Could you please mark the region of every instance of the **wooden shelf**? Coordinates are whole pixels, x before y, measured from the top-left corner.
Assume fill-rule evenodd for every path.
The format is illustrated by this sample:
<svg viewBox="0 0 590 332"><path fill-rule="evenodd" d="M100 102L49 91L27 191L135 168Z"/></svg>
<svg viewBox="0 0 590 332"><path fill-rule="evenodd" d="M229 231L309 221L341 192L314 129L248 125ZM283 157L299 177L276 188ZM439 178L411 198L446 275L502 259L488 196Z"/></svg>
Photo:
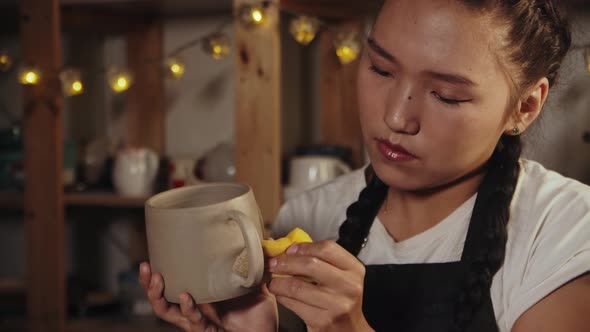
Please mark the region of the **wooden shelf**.
<svg viewBox="0 0 590 332"><path fill-rule="evenodd" d="M0 295L9 294L22 293L26 292L25 280L13 279L0 279Z"/></svg>
<svg viewBox="0 0 590 332"><path fill-rule="evenodd" d="M23 204L23 197L22 193L18 192L6 192L0 191L0 209L21 209Z"/></svg>
<svg viewBox="0 0 590 332"><path fill-rule="evenodd" d="M125 197L117 195L113 193L105 192L101 192L93 193L89 192L87 193L66 193L64 197L66 206L108 207L117 208L143 208L148 197ZM23 201L23 194L20 192L0 192L0 208L9 209L22 209Z"/></svg>
<svg viewBox="0 0 590 332"><path fill-rule="evenodd" d="M68 206L97 206L112 207L135 208L143 208L148 197L125 197L110 193L67 193L65 196L65 201Z"/></svg>

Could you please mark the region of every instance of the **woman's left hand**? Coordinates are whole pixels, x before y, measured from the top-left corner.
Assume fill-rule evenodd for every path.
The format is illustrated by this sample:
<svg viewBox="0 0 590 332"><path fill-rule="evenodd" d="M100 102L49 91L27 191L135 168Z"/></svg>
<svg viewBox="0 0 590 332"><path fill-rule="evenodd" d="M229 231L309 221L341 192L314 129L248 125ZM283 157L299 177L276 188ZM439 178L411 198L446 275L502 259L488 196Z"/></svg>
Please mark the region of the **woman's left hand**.
<svg viewBox="0 0 590 332"><path fill-rule="evenodd" d="M298 277L284 278L273 278L269 285L270 292L275 295L278 302L298 315L313 331L373 331L367 322L362 311L363 287L365 272L365 267L359 260L333 241L320 241L311 243L301 243L292 245L285 254L270 260L268 264L269 271L273 273L305 277L312 279L313 283Z"/></svg>

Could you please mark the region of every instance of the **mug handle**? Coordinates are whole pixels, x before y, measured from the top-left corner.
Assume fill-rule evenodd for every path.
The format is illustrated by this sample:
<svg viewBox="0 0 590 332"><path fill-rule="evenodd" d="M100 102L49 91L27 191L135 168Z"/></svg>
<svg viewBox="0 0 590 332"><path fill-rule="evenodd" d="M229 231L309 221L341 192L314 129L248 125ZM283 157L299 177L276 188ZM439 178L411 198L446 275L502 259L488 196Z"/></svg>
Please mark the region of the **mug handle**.
<svg viewBox="0 0 590 332"><path fill-rule="evenodd" d="M248 261L248 276L242 284L241 286L249 288L259 284L262 280L264 269L264 258L260 238L256 228L252 223L248 221L248 218L242 211L232 210L227 213L227 218L236 222L239 226L243 236L246 245Z"/></svg>

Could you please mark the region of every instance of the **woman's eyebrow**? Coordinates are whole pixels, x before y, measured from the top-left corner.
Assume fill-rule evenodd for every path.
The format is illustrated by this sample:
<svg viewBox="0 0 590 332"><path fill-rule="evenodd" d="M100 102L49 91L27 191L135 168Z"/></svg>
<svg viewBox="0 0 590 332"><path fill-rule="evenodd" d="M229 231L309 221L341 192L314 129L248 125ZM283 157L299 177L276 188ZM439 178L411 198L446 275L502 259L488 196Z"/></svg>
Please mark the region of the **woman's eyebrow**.
<svg viewBox="0 0 590 332"><path fill-rule="evenodd" d="M378 54L384 58L396 64L399 64L399 62L392 54L387 51L375 41L376 40L370 37L368 39L368 44L371 49Z"/></svg>
<svg viewBox="0 0 590 332"><path fill-rule="evenodd" d="M464 76L459 74L449 73L444 73L432 71L426 71L425 73L429 76L437 80L443 81L449 83L457 85L461 85L469 87L475 87L479 84L477 84L468 78ZM399 60L393 55L382 47L374 38L370 37L368 39L368 45L372 50L385 59L395 64L400 64Z"/></svg>
<svg viewBox="0 0 590 332"><path fill-rule="evenodd" d="M435 79L456 85L461 85L469 87L475 87L479 85L464 76L457 74L445 73L441 73L432 71L428 71L425 73Z"/></svg>

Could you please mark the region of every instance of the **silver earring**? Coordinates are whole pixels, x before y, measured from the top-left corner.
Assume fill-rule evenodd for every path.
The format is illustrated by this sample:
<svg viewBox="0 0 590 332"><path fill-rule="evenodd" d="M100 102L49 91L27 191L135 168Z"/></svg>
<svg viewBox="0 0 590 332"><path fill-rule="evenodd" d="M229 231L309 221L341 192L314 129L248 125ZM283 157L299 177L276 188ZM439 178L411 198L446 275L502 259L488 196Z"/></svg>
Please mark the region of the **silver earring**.
<svg viewBox="0 0 590 332"><path fill-rule="evenodd" d="M521 134L520 133L520 131L518 127L514 127L512 130L512 134L515 135Z"/></svg>

